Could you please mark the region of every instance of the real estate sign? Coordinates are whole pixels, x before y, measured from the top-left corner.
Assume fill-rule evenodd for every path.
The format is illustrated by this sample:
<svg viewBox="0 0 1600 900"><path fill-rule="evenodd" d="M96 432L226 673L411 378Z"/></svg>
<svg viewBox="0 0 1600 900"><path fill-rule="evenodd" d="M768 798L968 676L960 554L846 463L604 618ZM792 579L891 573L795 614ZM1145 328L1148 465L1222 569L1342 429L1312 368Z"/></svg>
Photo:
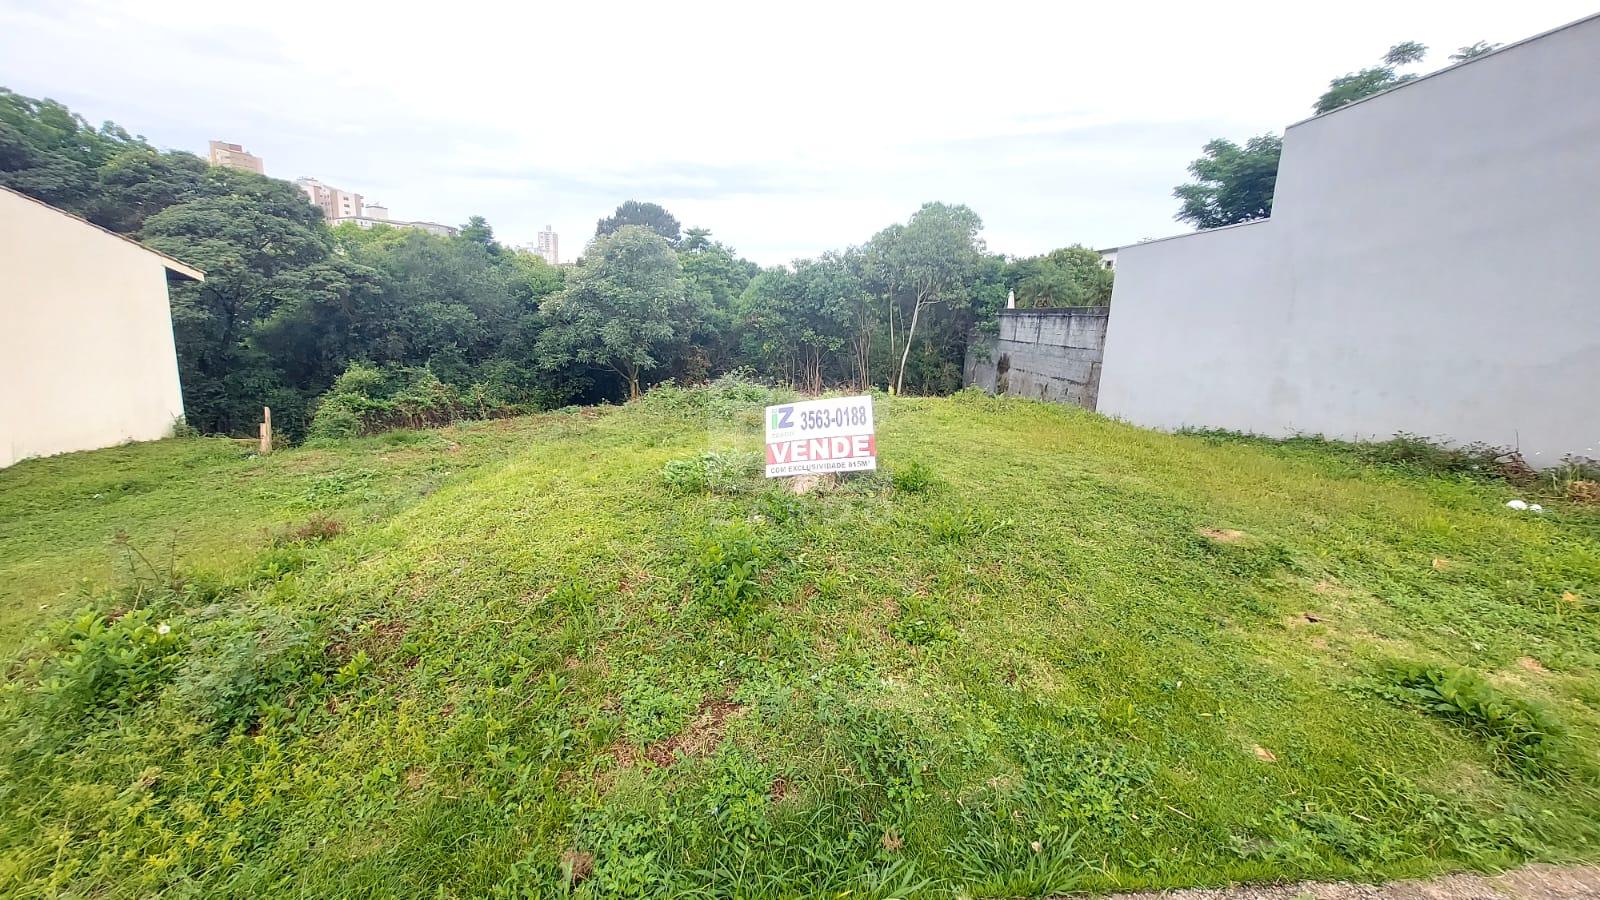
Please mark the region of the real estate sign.
<svg viewBox="0 0 1600 900"><path fill-rule="evenodd" d="M766 476L770 478L804 474L872 470L876 469L876 452L872 400L869 395L808 401L767 407L765 435Z"/></svg>

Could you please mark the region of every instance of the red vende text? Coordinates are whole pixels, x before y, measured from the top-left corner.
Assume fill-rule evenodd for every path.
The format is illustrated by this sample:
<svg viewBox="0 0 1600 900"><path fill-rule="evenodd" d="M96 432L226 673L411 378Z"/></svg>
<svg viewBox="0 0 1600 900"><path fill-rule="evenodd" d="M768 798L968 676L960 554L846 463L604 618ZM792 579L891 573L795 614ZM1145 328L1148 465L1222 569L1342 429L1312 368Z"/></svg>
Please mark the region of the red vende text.
<svg viewBox="0 0 1600 900"><path fill-rule="evenodd" d="M769 465L785 463L830 460L875 456L875 435L855 435L772 443L766 444L766 458Z"/></svg>

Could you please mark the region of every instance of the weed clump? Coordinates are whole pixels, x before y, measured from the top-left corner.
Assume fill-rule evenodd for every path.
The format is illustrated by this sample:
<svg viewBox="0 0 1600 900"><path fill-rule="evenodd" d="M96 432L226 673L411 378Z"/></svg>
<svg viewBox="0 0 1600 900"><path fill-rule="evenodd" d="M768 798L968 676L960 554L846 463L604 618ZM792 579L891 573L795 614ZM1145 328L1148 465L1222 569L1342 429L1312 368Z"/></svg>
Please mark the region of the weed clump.
<svg viewBox="0 0 1600 900"><path fill-rule="evenodd" d="M51 629L47 654L31 663L32 693L47 713L78 715L131 708L150 696L156 688L168 682L182 660L180 634L167 623L159 621L153 608L124 611L87 609Z"/></svg>
<svg viewBox="0 0 1600 900"><path fill-rule="evenodd" d="M927 490L934 483L934 475L930 467L920 461L914 460L904 465L896 467L890 474L891 483L896 491L910 494L921 493Z"/></svg>
<svg viewBox="0 0 1600 900"><path fill-rule="evenodd" d="M758 425L764 407L794 401L798 395L792 389L772 387L757 380L750 370L740 369L728 373L705 385L687 387L668 381L652 388L634 403L648 411L681 417L692 414L711 419Z"/></svg>
<svg viewBox="0 0 1600 900"><path fill-rule="evenodd" d="M760 458L757 454L729 450L725 451L708 451L692 457L671 460L662 469L662 480L666 485L684 493L707 493L734 494L750 489L753 477L759 472Z"/></svg>
<svg viewBox="0 0 1600 900"><path fill-rule="evenodd" d="M474 383L464 389L441 380L427 368L380 368L353 362L319 401L307 432L310 439L324 442L402 428L426 428L443 426L459 420L499 418L541 408L541 402L514 402L506 385L494 383Z"/></svg>
<svg viewBox="0 0 1600 900"><path fill-rule="evenodd" d="M319 513L312 516L305 522L300 525L288 528L276 535L273 540L275 546L282 547L300 544L311 544L325 542L341 535L346 530L342 522Z"/></svg>
<svg viewBox="0 0 1600 900"><path fill-rule="evenodd" d="M1564 746L1565 728L1547 709L1507 694L1469 669L1428 663L1406 662L1391 664L1385 674L1396 690L1389 692L1390 698L1417 704L1425 711L1465 728L1482 737L1499 758L1516 769L1534 775L1558 774L1568 769Z"/></svg>
<svg viewBox="0 0 1600 900"><path fill-rule="evenodd" d="M761 600L761 587L758 577L764 562L765 548L753 530L742 522L719 528L696 541L690 565L694 600L713 614L733 618L750 611Z"/></svg>

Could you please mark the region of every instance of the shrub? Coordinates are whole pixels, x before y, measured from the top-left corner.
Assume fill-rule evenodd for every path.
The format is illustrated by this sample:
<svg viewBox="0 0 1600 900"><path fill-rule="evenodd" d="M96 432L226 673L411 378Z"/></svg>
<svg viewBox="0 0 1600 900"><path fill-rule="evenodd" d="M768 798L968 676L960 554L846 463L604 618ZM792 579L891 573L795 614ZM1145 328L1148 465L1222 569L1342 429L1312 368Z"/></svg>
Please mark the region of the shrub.
<svg viewBox="0 0 1600 900"><path fill-rule="evenodd" d="M153 610L146 608L119 613L87 609L56 627L51 636L52 649L38 664L34 691L52 711L78 716L99 709L125 709L137 704L170 678L181 658L179 634L166 623L157 622Z"/></svg>
<svg viewBox="0 0 1600 900"><path fill-rule="evenodd" d="M656 385L635 402L649 410L682 416L692 414L720 420L746 419L758 424L764 407L793 401L797 396L793 390L772 387L755 380L748 370L734 370L703 386L683 387L669 381Z"/></svg>
<svg viewBox="0 0 1600 900"><path fill-rule="evenodd" d="M470 384L464 390L442 381L428 368L381 369L361 363L352 363L319 402L308 432L312 440L333 440L371 434L396 428L440 427L459 420L491 418L512 415L529 410L508 400L502 385Z"/></svg>
<svg viewBox="0 0 1600 900"><path fill-rule="evenodd" d="M750 488L752 478L760 469L760 455L730 450L726 451L708 451L696 456L669 461L662 469L662 480L669 486L687 493L713 492L718 493L737 493Z"/></svg>
<svg viewBox="0 0 1600 900"><path fill-rule="evenodd" d="M694 599L713 613L729 617L736 617L752 609L761 597L761 586L757 579L763 563L764 547L749 526L739 523L723 527L699 539L695 544L691 561L691 575Z"/></svg>
<svg viewBox="0 0 1600 900"><path fill-rule="evenodd" d="M932 485L934 478L932 470L920 461L914 460L904 465L896 467L890 474L891 481L896 491L908 493L921 493Z"/></svg>
<svg viewBox="0 0 1600 900"><path fill-rule="evenodd" d="M1481 443L1475 443L1458 447L1403 432L1388 441L1357 444L1357 453L1366 462L1430 474L1457 474L1484 477L1502 476L1527 467L1515 452Z"/></svg>
<svg viewBox="0 0 1600 900"><path fill-rule="evenodd" d="M1484 738L1497 755L1514 767L1537 775L1566 770L1563 741L1566 732L1560 722L1546 709L1505 693L1471 670L1457 667L1415 662L1393 663L1387 670L1388 679L1400 689L1397 698L1417 703L1427 712L1469 729Z"/></svg>

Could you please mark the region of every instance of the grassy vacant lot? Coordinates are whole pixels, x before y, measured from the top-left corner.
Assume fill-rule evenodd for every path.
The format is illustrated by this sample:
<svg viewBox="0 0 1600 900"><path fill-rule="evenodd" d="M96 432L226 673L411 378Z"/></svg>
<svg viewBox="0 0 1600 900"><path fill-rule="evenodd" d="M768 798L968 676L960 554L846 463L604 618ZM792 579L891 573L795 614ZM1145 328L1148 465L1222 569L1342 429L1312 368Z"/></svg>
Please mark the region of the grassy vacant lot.
<svg viewBox="0 0 1600 900"><path fill-rule="evenodd" d="M882 472L797 498L757 476L761 389L730 387L658 391L627 408L557 414L254 457L234 441L182 440L20 464L0 479L0 894L8 896L580 896L1023 895L1065 890L1325 876L1373 877L1600 856L1600 514L1556 502L1542 515L1509 511L1504 483L1368 466L1342 448L1153 434L1062 407L975 397L879 400Z"/></svg>

